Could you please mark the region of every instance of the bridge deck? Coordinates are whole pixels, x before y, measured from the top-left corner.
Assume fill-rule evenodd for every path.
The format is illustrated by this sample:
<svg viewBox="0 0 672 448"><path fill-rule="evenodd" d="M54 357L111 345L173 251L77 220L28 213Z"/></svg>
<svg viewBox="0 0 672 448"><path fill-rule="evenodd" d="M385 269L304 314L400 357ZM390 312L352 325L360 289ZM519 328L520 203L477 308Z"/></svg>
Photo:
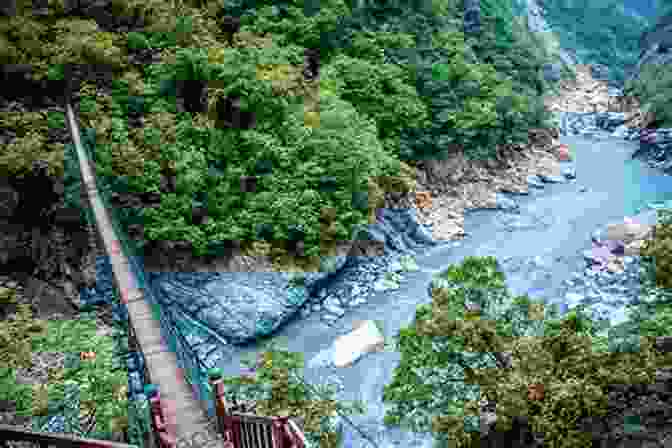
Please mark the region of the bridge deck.
<svg viewBox="0 0 672 448"><path fill-rule="evenodd" d="M106 253L109 257L113 272L113 280L117 291L128 309L129 321L129 330L134 331L141 351L144 355L150 382L158 386L166 418L169 433L177 439L179 448L201 448L223 446L221 435L217 433L214 420L209 419L203 403L196 399L189 384L185 380L177 362L176 354L171 352L164 340L160 324L152 315L149 303L145 300L141 289L137 287L136 279L130 268L128 260L122 250L107 212L97 190L94 173L91 163L81 144L79 129L71 106L67 103L66 108L68 122L78 156L83 187L93 212L98 232Z"/></svg>

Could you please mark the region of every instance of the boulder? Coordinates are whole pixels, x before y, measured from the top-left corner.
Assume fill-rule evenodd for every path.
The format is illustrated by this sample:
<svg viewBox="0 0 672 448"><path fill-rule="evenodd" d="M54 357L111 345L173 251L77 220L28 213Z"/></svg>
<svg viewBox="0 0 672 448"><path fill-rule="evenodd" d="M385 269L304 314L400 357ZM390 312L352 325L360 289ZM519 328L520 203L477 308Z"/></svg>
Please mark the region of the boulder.
<svg viewBox="0 0 672 448"><path fill-rule="evenodd" d="M339 337L334 342L333 360L336 367L345 367L351 365L360 358L367 353L383 350L384 344L384 338L381 332L372 320L354 322L353 330L349 333Z"/></svg>
<svg viewBox="0 0 672 448"><path fill-rule="evenodd" d="M607 81L608 79L609 74L609 70L607 66L599 64L593 64L595 65L591 65L591 73L593 78L597 80Z"/></svg>
<svg viewBox="0 0 672 448"><path fill-rule="evenodd" d="M547 63L542 68L543 72L543 76L546 81L553 82L558 82L561 78L561 69L560 64Z"/></svg>
<svg viewBox="0 0 672 448"><path fill-rule="evenodd" d="M621 223L609 224L607 227L606 238L609 240L620 240L626 245L630 244L636 240L642 240L651 235L652 227L644 224L631 222L625 222Z"/></svg>
<svg viewBox="0 0 672 448"><path fill-rule="evenodd" d="M465 0L464 5L464 34L476 34L480 32L481 25L480 14L480 0Z"/></svg>

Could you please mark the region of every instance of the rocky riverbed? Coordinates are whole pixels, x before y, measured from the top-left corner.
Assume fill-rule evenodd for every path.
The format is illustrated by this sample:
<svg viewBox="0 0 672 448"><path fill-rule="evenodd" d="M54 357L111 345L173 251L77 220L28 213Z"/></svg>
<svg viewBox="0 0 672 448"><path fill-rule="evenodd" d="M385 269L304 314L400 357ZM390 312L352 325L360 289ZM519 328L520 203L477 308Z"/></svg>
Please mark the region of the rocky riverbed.
<svg viewBox="0 0 672 448"><path fill-rule="evenodd" d="M389 341L400 328L411 323L417 305L431 301L426 289L432 275L461 260L467 255L496 256L506 277L509 288L515 294L526 294L558 304L563 312L583 304L593 317L615 325L627 319L626 306L638 303L639 295L639 261L636 255L623 256L612 262L611 269L595 269L588 253L595 244L604 244L607 223L622 223L625 216L646 224L655 224L655 209L635 214L629 212L637 207L646 208L651 190L640 191L640 184L625 185L624 180L635 145L610 136L608 132L593 129L598 138L565 136L562 140L571 146L576 157L575 176L529 179L529 190L524 194L500 194L495 208L466 211L464 226L467 236L438 246L416 256L418 270L396 277L386 272L401 272L399 260L391 256L377 258L370 263L355 265L336 276L326 289L311 299L301 311L301 318L291 322L276 333L290 350L303 352L307 362L304 377L315 384L328 382L340 385L338 397L344 400L361 399L367 404L367 414L351 418L357 429L343 424L344 446L365 446L371 439L380 447L405 446L431 446L432 436L382 426L384 405L381 401L382 387L389 382L400 355L392 351L368 355L348 368L336 368L331 362L331 343L337 336L350 332L353 322L371 319L384 322L384 337ZM226 350L231 356L223 366L226 374L239 374L239 359L259 348L256 344L243 347L230 347ZM646 175L652 173L642 162L634 161L643 171L639 180L650 180ZM598 173L594 166L602 166ZM383 288L387 276L387 288Z"/></svg>

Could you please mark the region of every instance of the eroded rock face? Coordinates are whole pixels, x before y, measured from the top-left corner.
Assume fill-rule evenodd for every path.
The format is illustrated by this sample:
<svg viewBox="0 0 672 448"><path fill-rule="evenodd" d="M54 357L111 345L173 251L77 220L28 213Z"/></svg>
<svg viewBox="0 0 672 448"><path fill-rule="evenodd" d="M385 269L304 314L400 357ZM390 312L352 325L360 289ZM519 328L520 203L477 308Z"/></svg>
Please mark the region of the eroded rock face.
<svg viewBox="0 0 672 448"><path fill-rule="evenodd" d="M464 17L464 30L465 34L475 34L479 32L481 27L480 12L480 0L466 0L464 6L465 10Z"/></svg>
<svg viewBox="0 0 672 448"><path fill-rule="evenodd" d="M595 79L592 73L592 67L588 65L576 65L576 81L562 81L559 83L561 91L561 96L548 97L543 100L547 109L553 112L576 112L581 113L600 112L604 112L608 111L611 100L607 81Z"/></svg>
<svg viewBox="0 0 672 448"><path fill-rule="evenodd" d="M628 79L638 79L644 67L648 65L655 66L672 64L672 14L660 17L655 26L650 30L642 34L640 41L640 57L636 65L632 71Z"/></svg>
<svg viewBox="0 0 672 448"><path fill-rule="evenodd" d="M561 68L559 64L545 64L543 67L543 76L546 81L556 82L561 79Z"/></svg>
<svg viewBox="0 0 672 448"><path fill-rule="evenodd" d="M609 68L607 66L600 64L595 64L591 66L591 72L592 76L595 80L604 81L608 81L609 72Z"/></svg>

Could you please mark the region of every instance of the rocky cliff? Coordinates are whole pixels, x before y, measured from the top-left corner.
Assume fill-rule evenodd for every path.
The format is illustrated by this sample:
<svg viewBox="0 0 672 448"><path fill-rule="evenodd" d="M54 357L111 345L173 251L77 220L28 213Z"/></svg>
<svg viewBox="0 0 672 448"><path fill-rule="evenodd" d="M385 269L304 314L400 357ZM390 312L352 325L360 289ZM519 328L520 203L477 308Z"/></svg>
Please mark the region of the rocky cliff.
<svg viewBox="0 0 672 448"><path fill-rule="evenodd" d="M653 28L643 34L640 40L640 57L637 64L630 75L629 79L638 79L645 66L659 64L672 64L672 13L661 17Z"/></svg>
<svg viewBox="0 0 672 448"><path fill-rule="evenodd" d="M542 1L534 0L523 0L521 6L526 12L527 23L529 31L535 33L545 33L549 37L546 41L546 50L551 54L556 55L565 66L572 67L578 64L577 56L575 51L571 49L560 48L558 41L546 19Z"/></svg>
<svg viewBox="0 0 672 448"><path fill-rule="evenodd" d="M649 69L672 65L672 13L660 17L654 26L643 33L639 41L640 49L640 56L635 66L630 69L627 79L628 87L624 90L625 96L620 97L613 104L611 111L626 113L626 126L641 128L659 128L665 120L665 113L659 113L657 117L655 111L663 112L666 107L665 92L659 91L665 87L661 81L660 71L651 78L651 72L645 80L642 75Z"/></svg>

